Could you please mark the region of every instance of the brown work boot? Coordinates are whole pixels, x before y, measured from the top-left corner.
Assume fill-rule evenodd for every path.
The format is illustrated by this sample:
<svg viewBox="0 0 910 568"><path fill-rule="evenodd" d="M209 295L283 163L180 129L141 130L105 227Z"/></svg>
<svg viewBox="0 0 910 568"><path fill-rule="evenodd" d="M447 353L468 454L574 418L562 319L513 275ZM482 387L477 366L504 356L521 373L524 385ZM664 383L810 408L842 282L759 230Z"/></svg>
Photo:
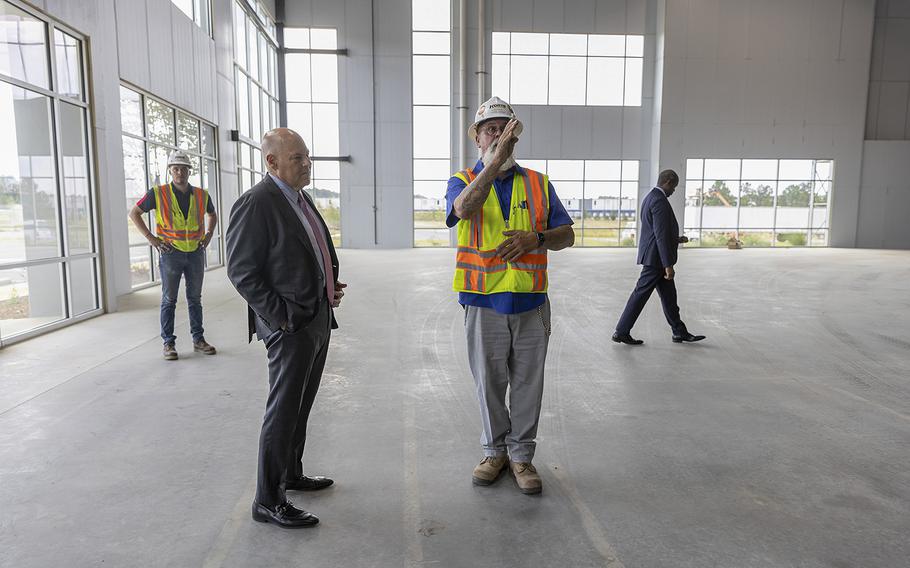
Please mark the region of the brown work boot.
<svg viewBox="0 0 910 568"><path fill-rule="evenodd" d="M495 456L487 456L473 469L472 481L474 485L486 486L491 484L496 480L499 475L505 468L509 459L505 456L493 457Z"/></svg>
<svg viewBox="0 0 910 568"><path fill-rule="evenodd" d="M194 351L203 353L207 355L212 355L216 354L216 350L213 345L208 344L204 339L194 342Z"/></svg>
<svg viewBox="0 0 910 568"><path fill-rule="evenodd" d="M521 492L525 494L539 494L542 490L542 482L540 477L537 472L536 468L529 462L510 462L511 471Z"/></svg>
<svg viewBox="0 0 910 568"><path fill-rule="evenodd" d="M163 345L163 355L165 360L178 360L178 354L175 347L174 343L168 343Z"/></svg>

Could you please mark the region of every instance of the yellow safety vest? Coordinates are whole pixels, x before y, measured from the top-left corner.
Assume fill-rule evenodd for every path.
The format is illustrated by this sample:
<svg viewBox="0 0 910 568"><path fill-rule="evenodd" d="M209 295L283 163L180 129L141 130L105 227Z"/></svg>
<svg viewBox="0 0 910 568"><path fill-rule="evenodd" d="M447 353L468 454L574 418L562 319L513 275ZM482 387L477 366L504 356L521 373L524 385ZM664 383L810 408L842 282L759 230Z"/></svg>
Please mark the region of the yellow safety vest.
<svg viewBox="0 0 910 568"><path fill-rule="evenodd" d="M187 216L185 218L178 203L174 190L169 184L153 187L156 205L156 233L158 237L168 242L178 250L184 252L194 252L198 247L205 234L204 225L204 216L209 197L204 189L190 187L193 193L190 203Z"/></svg>
<svg viewBox="0 0 910 568"><path fill-rule="evenodd" d="M503 292L524 293L545 293L548 287L547 270L547 251L544 247L533 250L511 263L507 263L495 252L497 247L508 238L501 233L509 229L538 232L546 231L549 212L548 178L544 174L525 168L524 173L513 177L513 181L509 222L505 221L501 206L494 187L490 188L482 209L470 218L460 220L457 226L458 242L453 289L459 292L490 294ZM469 169L454 174L469 185L477 176Z"/></svg>

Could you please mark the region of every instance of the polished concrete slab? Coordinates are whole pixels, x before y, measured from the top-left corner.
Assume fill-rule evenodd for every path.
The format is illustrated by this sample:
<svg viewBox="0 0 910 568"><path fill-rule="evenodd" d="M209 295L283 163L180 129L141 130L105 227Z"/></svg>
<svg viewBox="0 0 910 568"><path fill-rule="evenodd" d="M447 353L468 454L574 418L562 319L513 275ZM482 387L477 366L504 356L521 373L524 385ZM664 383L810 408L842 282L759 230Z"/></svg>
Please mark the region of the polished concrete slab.
<svg viewBox="0 0 910 568"><path fill-rule="evenodd" d="M545 487L541 497L523 496L507 476L486 489L470 485L470 471L478 459L479 419L465 353L462 312L450 290L452 250L342 251L342 279L350 284L310 426L306 470L335 477L337 486L320 493L295 495L297 502L323 519L317 528L290 532L250 521L258 431L267 387L262 345L246 345L245 309L219 269L207 275L204 296L207 338L220 349L214 358L190 352L184 303L178 305L179 362L162 361L157 333L157 288L126 296L121 311L0 350L0 567L60 566L371 566L850 567L905 567L910 547L910 251L804 250L685 250L677 267L682 313L691 330L709 336L703 344L673 345L655 296L632 333L647 343L637 348L612 344L608 337L638 274L631 250L570 250L552 255L553 327L537 459Z"/></svg>

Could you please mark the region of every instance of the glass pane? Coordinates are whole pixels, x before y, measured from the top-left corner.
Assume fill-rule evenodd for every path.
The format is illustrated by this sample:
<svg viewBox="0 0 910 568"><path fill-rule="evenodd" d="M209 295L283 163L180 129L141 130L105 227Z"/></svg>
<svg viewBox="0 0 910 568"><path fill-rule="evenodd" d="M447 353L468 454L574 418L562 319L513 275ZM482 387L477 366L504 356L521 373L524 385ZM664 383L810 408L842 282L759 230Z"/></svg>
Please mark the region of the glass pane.
<svg viewBox="0 0 910 568"><path fill-rule="evenodd" d="M64 95L73 97L82 100L82 77L81 42L69 35L59 30L55 30L55 50L57 81L56 91Z"/></svg>
<svg viewBox="0 0 910 568"><path fill-rule="evenodd" d="M249 100L248 81L245 75L239 71L235 74L237 82L236 86L237 92L237 109L239 122L238 127L240 134L249 137L250 133Z"/></svg>
<svg viewBox="0 0 910 568"><path fill-rule="evenodd" d="M620 58L610 58L597 57L588 59L587 92L587 105L619 106L623 104L624 91L623 86L624 80L624 60Z"/></svg>
<svg viewBox="0 0 910 568"><path fill-rule="evenodd" d="M213 238L206 249L205 253L206 257L206 266L209 268L221 265L220 240Z"/></svg>
<svg viewBox="0 0 910 568"><path fill-rule="evenodd" d="M311 149L311 153L316 156L337 156L340 154L339 149L339 131L338 108L338 104L313 104L313 143Z"/></svg>
<svg viewBox="0 0 910 568"><path fill-rule="evenodd" d="M215 131L214 127L203 123L201 126L202 134L202 151L206 156L215 157Z"/></svg>
<svg viewBox="0 0 910 568"><path fill-rule="evenodd" d="M511 33L511 54L536 55L548 55L549 34L543 33Z"/></svg>
<svg viewBox="0 0 910 568"><path fill-rule="evenodd" d="M808 182L786 182L782 181L779 185L780 191L778 198L778 207L793 207L808 208L812 189L812 184Z"/></svg>
<svg viewBox="0 0 910 568"><path fill-rule="evenodd" d="M641 106L642 85L643 77L643 60L639 58L628 58L625 61L624 106Z"/></svg>
<svg viewBox="0 0 910 568"><path fill-rule="evenodd" d="M336 161L318 161L318 179L340 179L340 162Z"/></svg>
<svg viewBox="0 0 910 568"><path fill-rule="evenodd" d="M812 211L812 218L811 225L813 229L819 229L828 228L829 226L828 208L825 206L821 206L815 205Z"/></svg>
<svg viewBox="0 0 910 568"><path fill-rule="evenodd" d="M771 230L763 231L744 231L742 230L738 232L738 237L741 242L743 247L753 248L768 247L772 246L773 238L773 234Z"/></svg>
<svg viewBox="0 0 910 568"><path fill-rule="evenodd" d="M177 135L178 139L177 146L195 152L200 152L200 144L199 121L181 112L177 112Z"/></svg>
<svg viewBox="0 0 910 568"><path fill-rule="evenodd" d="M251 120L249 137L255 140L261 140L262 134L261 126L262 127L261 119L260 98L259 89L255 84L250 82L251 94L249 101L250 105L250 112Z"/></svg>
<svg viewBox="0 0 910 568"><path fill-rule="evenodd" d="M692 228L696 229L701 227L701 217L702 213L701 209L703 197L703 188L701 180L691 180L686 182L685 189L684 225L687 229Z"/></svg>
<svg viewBox="0 0 910 568"><path fill-rule="evenodd" d="M418 105L428 104L449 105L451 93L450 82L450 56L413 56L413 104Z"/></svg>
<svg viewBox="0 0 910 568"><path fill-rule="evenodd" d="M638 160L622 160L622 174L621 179L624 181L638 181L639 173L639 164Z"/></svg>
<svg viewBox="0 0 910 568"><path fill-rule="evenodd" d="M258 78L259 74L259 58L258 49L259 45L257 40L258 34L258 28L250 22L247 26L248 67L249 77Z"/></svg>
<svg viewBox="0 0 910 568"><path fill-rule="evenodd" d="M706 159L705 164L704 177L706 180L711 179L731 179L736 180L740 179L740 160L732 159Z"/></svg>
<svg viewBox="0 0 910 568"><path fill-rule="evenodd" d="M549 53L552 55L573 55L584 56L587 52L587 36L584 34L550 34L550 44Z"/></svg>
<svg viewBox="0 0 910 568"><path fill-rule="evenodd" d="M61 138L60 151L63 157L63 171L64 209L66 221L68 254L76 254L93 252L92 239L92 218L88 179L88 158L86 146L85 112L83 108L60 102L60 126Z"/></svg>
<svg viewBox="0 0 910 568"><path fill-rule="evenodd" d="M575 180L580 181L584 179L584 169L585 163L581 160L549 160L547 173L551 180Z"/></svg>
<svg viewBox="0 0 910 568"><path fill-rule="evenodd" d="M705 181L710 184L705 191L702 216L702 226L709 228L726 228L735 229L737 225L737 205L738 181L718 180L711 182Z"/></svg>
<svg viewBox="0 0 910 568"><path fill-rule="evenodd" d="M0 336L7 338L65 318L62 293L62 277L61 264L52 264L5 270L0 270L0 282L6 283L0 287Z"/></svg>
<svg viewBox="0 0 910 568"><path fill-rule="evenodd" d="M549 89L549 105L584 105L586 88L586 59L582 57L550 57Z"/></svg>
<svg viewBox="0 0 910 568"><path fill-rule="evenodd" d="M621 179L621 166L622 162L618 160L587 160L585 163L585 180L600 180L609 181Z"/></svg>
<svg viewBox="0 0 910 568"><path fill-rule="evenodd" d="M625 51L626 37L622 35L590 35L588 39L588 56L625 56Z"/></svg>
<svg viewBox="0 0 910 568"><path fill-rule="evenodd" d="M695 180L699 180L703 179L703 174L704 160L700 159L688 159L686 167L686 179Z"/></svg>
<svg viewBox="0 0 910 568"><path fill-rule="evenodd" d="M794 229L780 229L775 233L774 246L779 247L797 247L806 246L808 241L808 232L805 228L801 229L796 228Z"/></svg>
<svg viewBox="0 0 910 568"><path fill-rule="evenodd" d="M561 201L572 218L578 221L582 216L582 212L585 208L583 202L586 196L584 192L585 188L584 183L580 181L562 181L554 180L552 183Z"/></svg>
<svg viewBox="0 0 910 568"><path fill-rule="evenodd" d="M521 159L520 164L523 168L530 169L534 170L541 173L547 173L547 160L541 160ZM473 164L470 165L473 167Z"/></svg>
<svg viewBox="0 0 910 568"><path fill-rule="evenodd" d="M122 139L125 179L126 208L128 213L132 208L145 194L148 188L145 163L145 145L143 141L125 136ZM147 241L131 221L127 221L129 233L129 245L142 244Z"/></svg>
<svg viewBox="0 0 910 568"><path fill-rule="evenodd" d="M512 56L511 61L510 88L510 104L547 104L548 74L548 58L544 56ZM512 34L515 36L520 34Z"/></svg>
<svg viewBox="0 0 910 568"><path fill-rule="evenodd" d="M246 34L245 30L246 20L246 16L244 11L240 4L235 2L234 7L234 59L241 67L246 68L247 64L246 49Z"/></svg>
<svg viewBox="0 0 910 568"><path fill-rule="evenodd" d="M259 80L260 84L267 86L268 82L269 49L264 34L260 33L258 34L259 46L259 55L260 59L259 64L259 72L260 70Z"/></svg>
<svg viewBox="0 0 910 568"><path fill-rule="evenodd" d="M412 52L416 54L432 54L449 55L451 51L450 41L451 33L435 32L413 32Z"/></svg>
<svg viewBox="0 0 910 568"><path fill-rule="evenodd" d="M414 114L413 126L414 132L413 136L414 152L414 158L448 158L450 154L450 116L448 107L435 107L415 106L413 110Z"/></svg>
<svg viewBox="0 0 910 568"><path fill-rule="evenodd" d="M240 161L241 166L248 169L252 167L251 157L251 152L252 146L245 144L241 144L240 149L238 153Z"/></svg>
<svg viewBox="0 0 910 568"><path fill-rule="evenodd" d="M306 102L310 102L312 98L310 60L311 56L308 54L297 54L289 53L285 55L286 67L286 85L288 101Z"/></svg>
<svg viewBox="0 0 910 568"><path fill-rule="evenodd" d="M311 193L319 211L325 221L331 235L334 243L340 244L340 183L336 180L314 180Z"/></svg>
<svg viewBox="0 0 910 568"><path fill-rule="evenodd" d="M217 207L217 201L216 197L218 193L217 178L217 166L216 162L209 160L203 160L203 170L202 175L203 183L202 188L209 192L213 202L213 205Z"/></svg>
<svg viewBox="0 0 910 568"><path fill-rule="evenodd" d="M45 23L6 2L0 2L0 73L5 74L41 87L49 88L49 66L45 27Z"/></svg>
<svg viewBox="0 0 910 568"><path fill-rule="evenodd" d="M829 160L817 160L815 168L815 179L823 181L831 181L833 178L833 162Z"/></svg>
<svg viewBox="0 0 910 568"><path fill-rule="evenodd" d="M190 169L188 180L189 184L194 187L201 187L202 180L201 177L201 158L196 156L191 156L190 160L193 165Z"/></svg>
<svg viewBox="0 0 910 568"><path fill-rule="evenodd" d="M492 32L492 54L510 54L510 33L506 32Z"/></svg>
<svg viewBox="0 0 910 568"><path fill-rule="evenodd" d="M492 76L491 81L493 94L505 100L510 100L510 56L506 55L492 55Z"/></svg>
<svg viewBox="0 0 910 568"><path fill-rule="evenodd" d="M772 180L777 179L777 160L744 159L742 162L742 179L761 179Z"/></svg>
<svg viewBox="0 0 910 568"><path fill-rule="evenodd" d="M0 82L0 124L5 125L0 130L0 200L0 263L55 257L60 255L57 219L57 187L55 159L51 144L50 100L45 96Z"/></svg>
<svg viewBox="0 0 910 568"><path fill-rule="evenodd" d="M152 140L173 145L175 144L175 135L174 114L173 109L148 97L145 97L145 102L146 122L148 135Z"/></svg>
<svg viewBox="0 0 910 568"><path fill-rule="evenodd" d="M130 260L131 282L133 287L144 284L152 281L150 247L146 245L144 246L136 246L130 247Z"/></svg>
<svg viewBox="0 0 910 568"><path fill-rule="evenodd" d="M311 49L337 49L337 30L333 29L317 29L315 28L310 30Z"/></svg>
<svg viewBox="0 0 910 568"><path fill-rule="evenodd" d="M310 48L310 43L309 28L284 28L284 39L285 47L295 49L306 49Z"/></svg>
<svg viewBox="0 0 910 568"><path fill-rule="evenodd" d="M448 247L450 244L450 229L434 228L432 229L415 229L414 234L414 247Z"/></svg>
<svg viewBox="0 0 910 568"><path fill-rule="evenodd" d="M773 201L777 183L773 181L744 181L741 186L740 201L741 205L739 227L744 228L772 228L774 224L774 214ZM770 233L768 239L768 244L763 246L770 246Z"/></svg>
<svg viewBox="0 0 910 568"><path fill-rule="evenodd" d="M644 36L640 35L630 35L626 37L626 56L631 57L643 57L643 52Z"/></svg>
<svg viewBox="0 0 910 568"><path fill-rule="evenodd" d="M801 231L802 237L789 237L784 240L792 245L801 246L806 244L806 233L805 228L809 226L809 205L812 191L811 182L801 182L779 181L778 188L776 219L776 227L785 233L787 229ZM784 243L778 237L778 244ZM796 242L801 238L803 242Z"/></svg>
<svg viewBox="0 0 910 568"><path fill-rule="evenodd" d="M451 11L450 0L412 0L412 16L413 30L426 31L450 31L451 25L450 21L451 17Z"/></svg>
<svg viewBox="0 0 910 568"><path fill-rule="evenodd" d="M413 174L414 180L447 180L451 175L449 159L440 159L438 160L414 160L413 167Z"/></svg>
<svg viewBox="0 0 910 568"><path fill-rule="evenodd" d="M167 172L167 160L170 149L150 144L148 146L148 185L153 186L162 185L170 182L169 176Z"/></svg>
<svg viewBox="0 0 910 568"><path fill-rule="evenodd" d="M71 316L76 316L95 309L98 307L96 291L95 259L87 258L68 262L67 267L69 273L71 310Z"/></svg>
<svg viewBox="0 0 910 568"><path fill-rule="evenodd" d="M312 145L313 138L312 129L312 105L307 103L287 103L287 119L289 128L296 131L303 139L308 146Z"/></svg>
<svg viewBox="0 0 910 568"><path fill-rule="evenodd" d="M338 92L337 55L315 54L311 58L312 72L312 77L318 77L318 80L312 83L312 96L314 102L338 102Z"/></svg>
<svg viewBox="0 0 910 568"><path fill-rule="evenodd" d="M121 85L120 90L120 107L122 127L122 131L139 136L143 136L144 132L142 114L142 106L141 95Z"/></svg>
<svg viewBox="0 0 910 568"><path fill-rule="evenodd" d="M813 179L813 160L780 160L780 166L778 179L783 180L809 180Z"/></svg>
<svg viewBox="0 0 910 568"><path fill-rule="evenodd" d="M828 246L828 238L829 232L826 230L813 230L810 235L811 239L810 246Z"/></svg>
<svg viewBox="0 0 910 568"><path fill-rule="evenodd" d="M445 181L415 181L414 186L414 227L419 228L445 228L445 216L446 202L445 197L446 185Z"/></svg>
<svg viewBox="0 0 910 568"><path fill-rule="evenodd" d="M815 207L824 206L828 205L828 200L831 190L832 182L828 181L818 181L813 184L814 188L814 200Z"/></svg>

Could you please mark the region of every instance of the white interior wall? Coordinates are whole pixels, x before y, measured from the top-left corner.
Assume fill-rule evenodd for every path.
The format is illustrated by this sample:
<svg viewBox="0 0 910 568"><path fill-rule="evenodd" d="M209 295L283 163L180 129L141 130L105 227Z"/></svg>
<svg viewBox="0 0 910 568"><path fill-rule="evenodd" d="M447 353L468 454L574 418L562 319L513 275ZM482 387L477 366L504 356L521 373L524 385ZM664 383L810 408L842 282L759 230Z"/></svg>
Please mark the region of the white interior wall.
<svg viewBox="0 0 910 568"><path fill-rule="evenodd" d="M858 225L857 246L869 248L910 249L910 223L907 216L910 211L910 177L907 172L907 165L910 158L910 141L866 141L864 145L862 180L858 216Z"/></svg>
<svg viewBox="0 0 910 568"><path fill-rule="evenodd" d="M831 246L855 246L858 203L874 9L874 0L794 0L770 2L743 0L666 0L666 17L663 23L665 42L659 155L660 167L676 169L683 178L686 158L830 158L835 160L835 178L831 200ZM670 200L682 219L684 197L680 192Z"/></svg>

